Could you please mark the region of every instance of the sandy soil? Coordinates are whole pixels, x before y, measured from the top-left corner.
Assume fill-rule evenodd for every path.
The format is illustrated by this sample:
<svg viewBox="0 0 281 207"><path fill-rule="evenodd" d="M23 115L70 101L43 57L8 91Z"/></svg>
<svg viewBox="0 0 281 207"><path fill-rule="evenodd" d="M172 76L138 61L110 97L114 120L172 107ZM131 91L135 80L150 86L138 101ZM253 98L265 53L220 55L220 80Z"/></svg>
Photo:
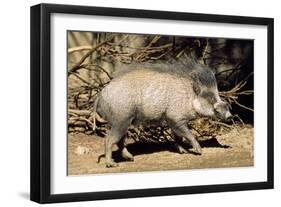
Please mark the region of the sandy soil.
<svg viewBox="0 0 281 207"><path fill-rule="evenodd" d="M213 138L203 140L199 141L203 149L202 155L195 155L190 153L186 154L179 154L172 144L152 144L148 143L144 144L138 143L132 143L128 144L128 149L134 156L134 162L123 161L116 148L113 154L113 158L118 162L119 166L114 168L105 168L104 157L99 164L97 162L98 156L104 153L104 138L82 134L70 135L68 137L68 175L76 175L102 173L125 172L148 171L175 170L182 169L232 167L247 166L253 166L254 161L253 156L253 127L245 127L243 128L235 129L223 135Z"/></svg>

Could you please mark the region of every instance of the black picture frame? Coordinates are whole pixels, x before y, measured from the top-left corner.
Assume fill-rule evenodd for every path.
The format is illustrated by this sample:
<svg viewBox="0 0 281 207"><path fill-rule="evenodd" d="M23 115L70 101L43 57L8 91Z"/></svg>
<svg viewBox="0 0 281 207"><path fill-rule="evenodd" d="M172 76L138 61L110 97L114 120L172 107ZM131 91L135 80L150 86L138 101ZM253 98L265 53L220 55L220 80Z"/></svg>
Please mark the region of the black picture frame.
<svg viewBox="0 0 281 207"><path fill-rule="evenodd" d="M131 198L138 197L204 193L232 191L252 190L259 189L270 189L274 187L274 170L273 123L274 119L273 98L274 93L273 86L273 62L274 20L270 18L203 14L173 12L163 11L142 10L98 7L64 5L46 4L40 4L31 7L31 101L31 147L30 158L31 162L30 187L30 200L43 203L82 201L108 199ZM268 129L267 134L267 181L263 182L255 182L232 184L226 184L195 186L160 188L97 192L92 192L68 194L51 194L50 173L51 168L50 151L51 147L50 138L51 106L50 102L51 98L50 49L50 31L51 33L50 16L53 13L61 13L91 15L119 17L148 18L155 19L188 21L214 23L226 23L252 25L262 25L267 26L267 41L268 45L267 52L267 72L268 78L267 91L268 95L267 100L267 115L267 125Z"/></svg>

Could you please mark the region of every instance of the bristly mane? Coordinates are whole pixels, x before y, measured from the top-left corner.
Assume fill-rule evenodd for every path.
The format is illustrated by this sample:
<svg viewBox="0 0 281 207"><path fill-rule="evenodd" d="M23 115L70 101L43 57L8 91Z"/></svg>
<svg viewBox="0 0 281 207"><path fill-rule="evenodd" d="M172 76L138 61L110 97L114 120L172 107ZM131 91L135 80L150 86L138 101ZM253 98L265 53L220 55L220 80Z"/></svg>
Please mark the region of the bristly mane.
<svg viewBox="0 0 281 207"><path fill-rule="evenodd" d="M148 62L140 63L125 64L117 66L112 78L117 78L122 76L130 72L137 70L143 69L152 70L161 73L167 73L183 78L190 78L194 81L202 84L207 87L211 87L216 85L216 80L214 74L210 68L197 62L194 58L187 58L179 60L172 59L168 61L159 61L151 63Z"/></svg>

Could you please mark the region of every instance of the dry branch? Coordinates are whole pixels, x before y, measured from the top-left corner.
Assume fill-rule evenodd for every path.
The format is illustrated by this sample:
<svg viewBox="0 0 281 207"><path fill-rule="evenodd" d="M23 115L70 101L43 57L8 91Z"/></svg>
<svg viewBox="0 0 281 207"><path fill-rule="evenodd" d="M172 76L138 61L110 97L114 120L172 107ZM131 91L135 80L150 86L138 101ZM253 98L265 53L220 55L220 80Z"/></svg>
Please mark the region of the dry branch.
<svg viewBox="0 0 281 207"><path fill-rule="evenodd" d="M254 109L253 109L242 104L238 102L238 100L239 96L244 95L251 95L255 92L253 90L249 90L241 91L242 88L247 84L247 80L242 80L230 90L228 91L223 91L219 92L219 95L228 101L230 104L234 103L239 106L243 108L251 111L254 112Z"/></svg>
<svg viewBox="0 0 281 207"><path fill-rule="evenodd" d="M69 132L77 133L82 132L87 132L87 134L93 134L95 131L93 129L95 126L97 122L98 126L96 129L99 134L105 134L107 128L104 126L108 123L100 117L97 113L95 114L93 114L91 110L80 110L68 109L68 126Z"/></svg>
<svg viewBox="0 0 281 207"><path fill-rule="evenodd" d="M108 40L102 42L98 44L90 50L83 56L82 57L77 63L68 70L70 72L76 72L76 70L80 68L81 64L90 56L91 56L93 52L95 52L98 48L102 46L113 39L114 36L111 36L111 37L107 39Z"/></svg>
<svg viewBox="0 0 281 207"><path fill-rule="evenodd" d="M68 54L71 54L75 52L79 52L87 50L92 50L93 48L93 46L79 46L77 47L69 48L68 50Z"/></svg>

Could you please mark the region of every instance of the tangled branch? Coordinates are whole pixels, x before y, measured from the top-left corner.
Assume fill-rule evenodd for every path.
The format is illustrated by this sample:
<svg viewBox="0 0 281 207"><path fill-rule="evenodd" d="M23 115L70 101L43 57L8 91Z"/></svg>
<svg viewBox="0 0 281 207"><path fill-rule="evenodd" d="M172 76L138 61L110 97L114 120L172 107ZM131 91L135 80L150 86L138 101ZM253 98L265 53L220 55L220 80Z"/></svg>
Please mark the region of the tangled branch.
<svg viewBox="0 0 281 207"><path fill-rule="evenodd" d="M113 42L114 35L95 46L81 46L68 49L68 54L72 54L78 52L87 51L83 56L68 69L68 74L73 76L79 80L82 84L78 87L69 90L68 128L70 133L79 133L96 134L100 136L105 136L110 128L110 127L97 113L94 117L91 112L91 108L98 92L100 91L113 79L112 72L97 60L106 61L114 65L116 62L121 63L144 62L157 60L172 54L177 58L187 54L192 48L187 45L177 47L175 42L164 42L164 44L158 44L162 36L156 35L142 46L135 46L124 42L129 35L125 35L119 42ZM137 127L131 126L128 130L127 137L139 142L173 142L174 138L171 129L164 125L156 127ZM237 121L244 124L238 115L235 114L232 125L204 118L193 120L187 124L198 137L214 137L218 134L227 130L235 129ZM243 90L247 83L247 78L236 84L231 90L219 92L219 95L229 103L238 105L240 107L251 111L255 111L253 109L240 103L238 98L245 95L253 95L254 90ZM199 47L203 48L201 57L205 64L209 60L213 58L220 61L214 61L213 65L218 64L224 64L228 62L227 58L216 55L209 55L213 52L222 48L214 49L210 39L201 42L196 38L194 47ZM232 68L218 72L216 75L232 74L237 71L241 70L242 66L241 61ZM94 76L89 80L82 75L81 69L94 72ZM88 61L92 54L96 54L95 59ZM92 130L94 121L96 123L96 127L95 131ZM101 81L100 74L105 78ZM177 50L173 50L176 46Z"/></svg>
<svg viewBox="0 0 281 207"><path fill-rule="evenodd" d="M233 104L233 103L243 108L251 111L254 112L254 109L253 109L242 104L238 102L239 96L244 95L253 95L254 91L252 90L247 90L241 91L241 90L247 83L247 81L246 80L242 80L230 90L229 91L225 91L219 92L219 95L224 98L224 99L228 101L228 103Z"/></svg>

